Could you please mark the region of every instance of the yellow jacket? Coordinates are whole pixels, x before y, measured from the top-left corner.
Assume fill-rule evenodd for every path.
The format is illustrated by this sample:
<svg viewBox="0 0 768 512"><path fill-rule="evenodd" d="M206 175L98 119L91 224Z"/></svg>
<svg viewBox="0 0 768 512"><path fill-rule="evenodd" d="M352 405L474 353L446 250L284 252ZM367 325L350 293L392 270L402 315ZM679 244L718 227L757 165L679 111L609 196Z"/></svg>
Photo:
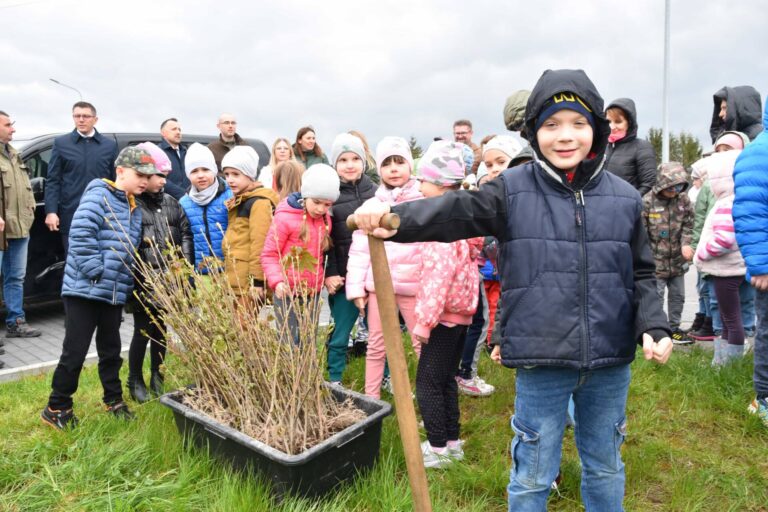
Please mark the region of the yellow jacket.
<svg viewBox="0 0 768 512"><path fill-rule="evenodd" d="M267 233L271 224L273 212L279 200L277 193L268 188L261 187L244 193L230 199L225 203L228 210L228 226L223 241L222 246L225 263L225 272L229 282L236 294L245 294L251 286L264 286L264 276L260 260L261 254Z"/></svg>

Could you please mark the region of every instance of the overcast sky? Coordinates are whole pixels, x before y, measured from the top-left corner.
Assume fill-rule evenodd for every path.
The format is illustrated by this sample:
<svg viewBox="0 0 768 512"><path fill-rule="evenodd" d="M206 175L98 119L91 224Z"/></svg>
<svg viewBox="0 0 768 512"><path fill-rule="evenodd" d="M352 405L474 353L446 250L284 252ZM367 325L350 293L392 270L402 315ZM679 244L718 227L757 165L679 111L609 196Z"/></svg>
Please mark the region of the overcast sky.
<svg viewBox="0 0 768 512"><path fill-rule="evenodd" d="M279 135L294 140L298 127L309 123L316 128L319 143L328 151L335 133L355 128L366 134L373 146L384 135L416 136L424 147L435 136L450 136L454 119L471 118L477 142L484 134L504 132L502 110L506 97L516 89L531 88L546 68L583 68L593 80L606 102L625 96L636 100L641 135L662 123L664 1L450 1L254 1L136 0L125 2L98 0L0 0L0 63L0 109L9 112L17 124L17 139L37 134L72 130L70 108L78 94L49 81L50 77L73 86L98 108L100 131L157 131L162 118L178 117L186 133L215 134L218 114L232 111L238 118L240 135L260 138L269 144ZM672 132L689 131L708 146L713 93L724 85L754 85L764 98L768 90L768 60L765 56L766 2L750 0L736 2L672 0L670 123Z"/></svg>

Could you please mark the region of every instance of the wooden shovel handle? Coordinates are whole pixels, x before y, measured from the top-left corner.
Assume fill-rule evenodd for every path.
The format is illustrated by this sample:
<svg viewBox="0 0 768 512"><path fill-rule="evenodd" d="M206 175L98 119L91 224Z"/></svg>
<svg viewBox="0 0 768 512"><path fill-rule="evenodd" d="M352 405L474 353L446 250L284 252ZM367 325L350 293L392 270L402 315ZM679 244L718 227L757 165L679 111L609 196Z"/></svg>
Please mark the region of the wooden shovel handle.
<svg viewBox="0 0 768 512"><path fill-rule="evenodd" d="M393 213L389 213L382 216L379 227L384 228L390 230L397 230L400 226L400 219L398 215ZM347 228L353 231L358 229L355 222L355 218L354 214L348 217L346 221Z"/></svg>

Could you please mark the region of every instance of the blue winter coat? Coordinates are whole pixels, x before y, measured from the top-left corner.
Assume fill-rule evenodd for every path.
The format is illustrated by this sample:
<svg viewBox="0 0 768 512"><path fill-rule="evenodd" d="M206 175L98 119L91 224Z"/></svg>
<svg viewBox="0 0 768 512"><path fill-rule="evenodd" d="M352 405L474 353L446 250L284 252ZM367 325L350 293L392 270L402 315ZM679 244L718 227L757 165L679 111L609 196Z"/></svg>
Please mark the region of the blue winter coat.
<svg viewBox="0 0 768 512"><path fill-rule="evenodd" d="M224 202L233 197L232 192L221 178L217 178L219 185L216 197L205 206L201 206L194 202L188 195L184 195L179 201L188 217L194 240L195 256L195 267L199 269L204 259L213 256L223 260L222 241L228 225L228 211Z"/></svg>
<svg viewBox="0 0 768 512"><path fill-rule="evenodd" d="M767 99L763 117L764 131L759 134L752 143L748 144L736 160L734 171L735 195L732 212L735 225L737 243L746 263L749 276L768 275L768 101Z"/></svg>
<svg viewBox="0 0 768 512"><path fill-rule="evenodd" d="M133 277L130 269L133 263L134 248L138 246L141 230L141 211L136 207L133 197L129 198L125 192L117 189L110 180L95 179L88 184L73 219L69 236L69 250L66 263L62 291L62 295L95 300L115 305L124 305L133 287Z"/></svg>
<svg viewBox="0 0 768 512"><path fill-rule="evenodd" d="M69 232L71 221L86 187L92 180L101 178L114 179L114 163L118 154L116 141L97 132L92 138L84 138L74 129L72 132L58 137L54 141L46 179L45 196L45 214L54 213L58 215L60 220L60 231L65 234Z"/></svg>

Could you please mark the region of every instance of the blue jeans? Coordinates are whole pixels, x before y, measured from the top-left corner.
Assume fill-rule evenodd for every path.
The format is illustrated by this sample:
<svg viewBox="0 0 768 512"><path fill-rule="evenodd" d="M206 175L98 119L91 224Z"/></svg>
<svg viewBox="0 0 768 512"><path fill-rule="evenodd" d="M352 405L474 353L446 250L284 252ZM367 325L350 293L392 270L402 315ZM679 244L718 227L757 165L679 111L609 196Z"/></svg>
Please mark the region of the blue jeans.
<svg viewBox="0 0 768 512"><path fill-rule="evenodd" d="M24 295L23 288L26 271L29 237L8 240L8 251L0 251L0 271L3 281L3 297L7 308L6 326L14 326L19 318L24 319L23 302Z"/></svg>
<svg viewBox="0 0 768 512"><path fill-rule="evenodd" d="M581 493L587 512L622 511L625 480L624 465L621 459L620 449L626 434L625 411L630 378L630 365L620 365L588 371L557 367L517 368L515 412L510 423L515 433L511 448L513 463L508 488L510 512L545 511L551 484L558 474L569 398L572 394L575 405L575 439L582 465Z"/></svg>
<svg viewBox="0 0 768 512"><path fill-rule="evenodd" d="M464 379L470 379L477 375L477 368L480 352L486 341L489 324L489 309L483 280L481 275L479 287L478 306L467 332L458 373L458 376Z"/></svg>
<svg viewBox="0 0 768 512"><path fill-rule="evenodd" d="M744 279L739 289L742 322L745 332L754 331L755 327L755 289ZM713 281L711 277L704 280L708 288L710 311L713 321L713 331L719 336L722 332L722 323L719 311L719 306L714 288Z"/></svg>
<svg viewBox="0 0 768 512"><path fill-rule="evenodd" d="M768 292L757 292L755 302L757 317L757 330L754 343L754 371L753 380L757 397L768 397Z"/></svg>

